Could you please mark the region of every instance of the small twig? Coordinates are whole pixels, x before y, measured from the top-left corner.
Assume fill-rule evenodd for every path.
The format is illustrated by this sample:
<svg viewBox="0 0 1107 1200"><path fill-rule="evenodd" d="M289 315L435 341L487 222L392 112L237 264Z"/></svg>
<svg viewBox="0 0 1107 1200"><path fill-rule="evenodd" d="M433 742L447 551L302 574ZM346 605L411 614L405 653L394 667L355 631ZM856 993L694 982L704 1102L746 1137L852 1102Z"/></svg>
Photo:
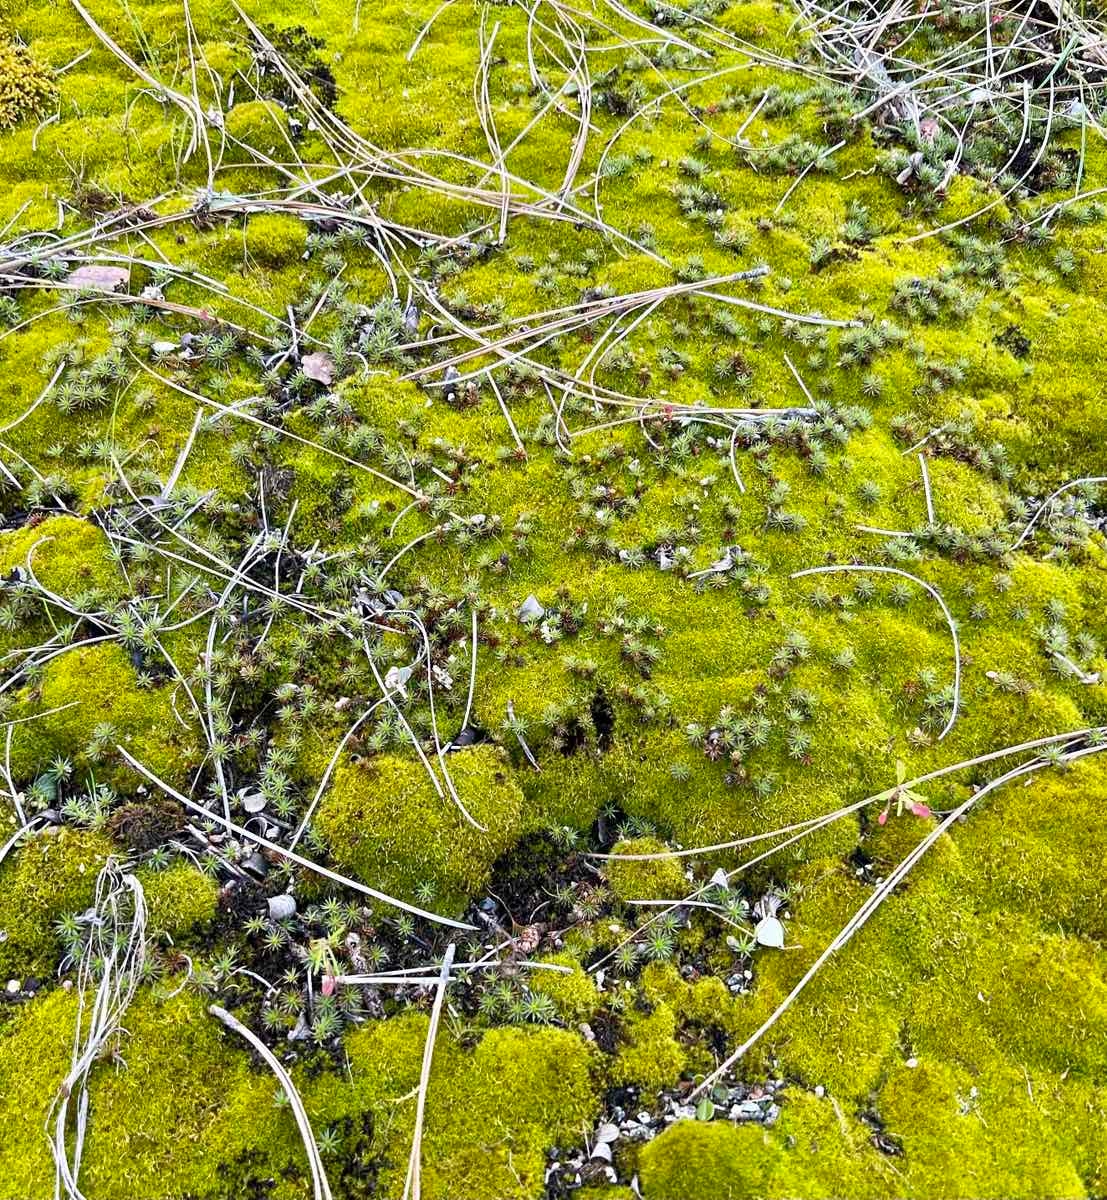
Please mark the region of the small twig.
<svg viewBox="0 0 1107 1200"><path fill-rule="evenodd" d="M527 760L535 770L541 772L541 769L535 757L531 751L522 733L516 726L517 721L512 700L508 699L506 707L508 720L520 746Z"/></svg>

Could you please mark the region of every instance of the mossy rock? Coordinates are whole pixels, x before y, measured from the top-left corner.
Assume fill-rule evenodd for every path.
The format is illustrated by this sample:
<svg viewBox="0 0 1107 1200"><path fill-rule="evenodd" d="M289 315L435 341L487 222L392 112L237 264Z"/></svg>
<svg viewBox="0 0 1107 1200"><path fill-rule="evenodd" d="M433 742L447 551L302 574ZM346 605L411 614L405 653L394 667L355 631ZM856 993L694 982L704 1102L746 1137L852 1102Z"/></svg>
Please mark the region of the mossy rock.
<svg viewBox="0 0 1107 1200"><path fill-rule="evenodd" d="M335 771L333 787L320 805L316 824L337 864L387 893L410 900L421 883L435 888L436 902L459 907L487 884L493 862L515 842L522 827L523 798L502 752L491 746L479 746L447 757L447 765L461 802L484 831L467 822L449 795L438 796L419 760L383 755L361 764L344 763Z"/></svg>

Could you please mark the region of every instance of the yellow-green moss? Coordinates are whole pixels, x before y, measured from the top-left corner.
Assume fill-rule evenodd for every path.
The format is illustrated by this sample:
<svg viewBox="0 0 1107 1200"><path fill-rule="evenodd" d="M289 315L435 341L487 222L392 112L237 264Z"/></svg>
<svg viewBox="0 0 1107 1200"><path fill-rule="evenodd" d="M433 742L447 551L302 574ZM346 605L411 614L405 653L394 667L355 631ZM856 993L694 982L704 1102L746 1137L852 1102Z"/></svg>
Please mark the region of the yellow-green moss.
<svg viewBox="0 0 1107 1200"><path fill-rule="evenodd" d="M284 1170L302 1191L307 1170L290 1110L275 1107L273 1078L253 1072L249 1052L206 1012L205 1001L186 992L164 1003L143 992L126 1013L126 1034L118 1045L126 1067L105 1060L95 1065L90 1076L90 1120L81 1167L81 1188L99 1200L120 1200L138 1193L153 1200L178 1200L185 1195L214 1199ZM59 990L28 1004L0 1040L0 1094L5 1100L5 1137L0 1140L0 1196L5 1200L48 1194L55 1174L43 1128L49 1103L69 1066L77 996Z"/></svg>
<svg viewBox="0 0 1107 1200"><path fill-rule="evenodd" d="M612 1071L613 1080L626 1084L636 1084L645 1097L664 1087L674 1084L684 1069L687 1059L687 1051L677 1040L677 1016L666 1003L658 1003L649 1015L635 1016L627 1025L629 1044L620 1049Z"/></svg>
<svg viewBox="0 0 1107 1200"><path fill-rule="evenodd" d="M410 899L419 884L431 883L442 903L458 905L486 884L494 860L513 844L521 825L522 794L511 777L511 768L501 752L492 746L480 746L447 757L447 765L459 798L475 821L486 827L483 832L467 822L449 795L438 796L420 762L385 754L360 764L343 764L336 770L333 787L320 805L316 824L340 867L392 894Z"/></svg>
<svg viewBox="0 0 1107 1200"><path fill-rule="evenodd" d="M160 871L143 869L138 872L138 878L143 887L148 911L148 929L155 935L165 934L174 939L186 935L197 927L210 921L215 915L218 896L218 885L215 879L202 873L189 863L182 862Z"/></svg>
<svg viewBox="0 0 1107 1200"><path fill-rule="evenodd" d="M115 643L75 648L53 659L46 667L41 684L22 691L15 715L21 717L62 709L16 727L12 748L12 770L16 778L27 780L46 768L56 755L67 756L122 792L131 793L145 781L113 750L116 741L157 776L177 784L184 781L196 760L197 748L195 729L181 725L188 710L186 697L179 695L174 710L172 683L147 689L139 688L136 674L124 650ZM94 729L102 723L112 726L112 742L103 765L90 759L87 751Z"/></svg>
<svg viewBox="0 0 1107 1200"><path fill-rule="evenodd" d="M427 1200L528 1200L541 1194L547 1147L578 1139L587 1123L598 1117L598 1101L590 1075L594 1054L579 1036L555 1029L499 1029L488 1032L470 1054L463 1051L445 1027L439 1032L427 1101L423 1140L423 1194ZM426 1017L411 1013L382 1023L373 1023L346 1039L352 1089L333 1077L319 1083L312 1103L328 1118L346 1108L352 1090L361 1109L374 1115L374 1147L383 1158L378 1193L387 1200L401 1196L413 1123L415 1096L427 1027Z"/></svg>
<svg viewBox="0 0 1107 1200"><path fill-rule="evenodd" d="M981 1079L967 1072L924 1061L913 1068L900 1066L880 1091L880 1112L889 1132L902 1138L911 1196L928 1197L945 1190L953 1177L966 1196L992 1195L1031 1200L1044 1196L1078 1200L1088 1194L1075 1166L1058 1150L1048 1122L1037 1109L1024 1087L997 1086L994 1078Z"/></svg>
<svg viewBox="0 0 1107 1200"><path fill-rule="evenodd" d="M770 1197L769 1183L784 1154L770 1134L756 1126L737 1127L725 1121L710 1122L682 1121L673 1126L644 1148L638 1158L643 1195L652 1200L685 1200L692 1196L711 1197L715 1200L749 1200L753 1197ZM806 1196L807 1179L797 1172L792 1178L790 1191L778 1195Z"/></svg>
<svg viewBox="0 0 1107 1200"><path fill-rule="evenodd" d="M692 889L685 877L679 859L668 858L650 861L611 861L604 863L604 872L615 896L624 903L634 900L675 900L687 896ZM652 854L666 851L668 847L657 838L645 837L621 841L614 846L611 853L616 855L633 854Z"/></svg>
<svg viewBox="0 0 1107 1200"><path fill-rule="evenodd" d="M63 915L83 912L92 902L98 873L113 849L110 840L98 833L52 827L28 839L12 851L0 869L0 929L7 935L0 943L0 976L8 976L51 975L62 952L52 924Z"/></svg>
<svg viewBox="0 0 1107 1200"><path fill-rule="evenodd" d="M298 260L303 252L306 239L305 224L296 218L276 213L262 213L249 218L246 228L246 248L249 256L265 266L282 267Z"/></svg>
<svg viewBox="0 0 1107 1200"><path fill-rule="evenodd" d="M5 38L0 38L0 129L9 129L28 117L42 114L56 97L57 91L52 74L29 53L27 49Z"/></svg>
<svg viewBox="0 0 1107 1200"><path fill-rule="evenodd" d="M588 1021L600 1006L602 999L590 974L582 968L581 964L571 953L564 952L544 957L540 961L570 968L570 974L543 970L531 971L526 980L531 991L549 996L555 1003L559 1017L569 1023Z"/></svg>
<svg viewBox="0 0 1107 1200"><path fill-rule="evenodd" d="M123 580L111 555L108 539L98 527L88 521L66 515L50 517L36 525L0 535L0 574L8 575L15 567L26 569L29 555L34 574L44 587L70 601L82 595L112 596L118 593Z"/></svg>

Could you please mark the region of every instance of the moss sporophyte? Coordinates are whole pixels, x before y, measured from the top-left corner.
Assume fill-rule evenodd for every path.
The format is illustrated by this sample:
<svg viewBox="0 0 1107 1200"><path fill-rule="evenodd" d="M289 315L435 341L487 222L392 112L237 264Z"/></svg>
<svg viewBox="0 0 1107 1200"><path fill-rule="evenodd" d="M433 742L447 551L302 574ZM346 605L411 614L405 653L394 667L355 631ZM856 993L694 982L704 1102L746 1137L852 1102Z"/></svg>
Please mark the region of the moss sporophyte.
<svg viewBox="0 0 1107 1200"><path fill-rule="evenodd" d="M495 4L186 4L35 0L0 8L0 980L0 1197L510 1200L723 1197L1097 1197L1107 1188L1104 806L1107 801L1107 419L1103 405L1106 21L1097 7L942 3L919 11L789 0Z"/></svg>

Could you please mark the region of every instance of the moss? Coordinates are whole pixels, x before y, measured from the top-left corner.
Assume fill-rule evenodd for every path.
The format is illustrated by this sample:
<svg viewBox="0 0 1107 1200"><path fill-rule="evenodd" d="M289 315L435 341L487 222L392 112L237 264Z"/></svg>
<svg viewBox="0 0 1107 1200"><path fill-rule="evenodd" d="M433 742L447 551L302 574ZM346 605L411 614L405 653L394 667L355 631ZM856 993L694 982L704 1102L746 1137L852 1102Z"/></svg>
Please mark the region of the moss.
<svg viewBox="0 0 1107 1200"><path fill-rule="evenodd" d="M438 1036L427 1102L423 1139L423 1195L429 1200L526 1200L542 1192L546 1147L578 1139L582 1127L598 1115L598 1103L590 1077L592 1053L580 1037L555 1029L504 1029L488 1032L470 1054L463 1051L444 1027ZM380 1023L372 1023L347 1039L352 1086L359 1107L374 1118L374 1146L380 1160L379 1194L389 1200L402 1194L414 1112L414 1091L418 1079L428 1021L422 1015L410 1014ZM327 1119L348 1107L350 1094L333 1079L321 1083L311 1103Z"/></svg>
<svg viewBox="0 0 1107 1200"><path fill-rule="evenodd" d="M627 1025L629 1044L621 1048L612 1069L612 1080L624 1084L633 1084L639 1087L644 1095L651 1095L664 1087L671 1086L677 1081L687 1062L687 1052L677 1039L677 1016L667 1003L658 1003L650 1014L635 1016Z"/></svg>
<svg viewBox="0 0 1107 1200"><path fill-rule="evenodd" d="M64 915L82 913L92 902L98 872L113 849L110 840L98 833L51 827L12 850L0 870L0 927L6 935L0 943L0 977L20 977L51 975L61 955L61 945L54 932L53 923Z"/></svg>
<svg viewBox="0 0 1107 1200"><path fill-rule="evenodd" d="M21 1200L25 1197L49 1195L53 1185L55 1171L44 1129L49 1105L70 1065L72 1050L71 1037L77 998L59 989L43 995L20 1009L6 1025L0 1038L0 1093L5 1133L0 1142L0 1195L5 1200Z"/></svg>
<svg viewBox="0 0 1107 1200"><path fill-rule="evenodd" d="M219 888L215 880L187 863L177 863L167 869L159 871L147 869L138 871L138 878L143 887L148 908L148 930L157 935L164 935L177 940L213 919L216 912Z"/></svg>
<svg viewBox="0 0 1107 1200"><path fill-rule="evenodd" d="M81 1189L102 1200L120 1200L137 1192L154 1200L177 1200L184 1195L215 1199L279 1169L304 1186L306 1170L290 1110L275 1108L273 1079L252 1073L249 1053L223 1033L222 1026L207 1014L204 1000L186 993L162 1003L144 991L126 1012L127 1033L119 1047L126 1069L105 1060L94 1067L90 1079L90 1123L81 1165ZM69 1065L77 996L57 990L27 1006L0 1040L0 1093L11 1103L12 1121L0 1146L0 1195L6 1200L49 1193L55 1173L43 1129L49 1103Z"/></svg>
<svg viewBox="0 0 1107 1200"><path fill-rule="evenodd" d="M272 153L286 148L285 133L288 119L278 105L271 101L256 100L236 104L225 115L225 128L230 138L264 153ZM228 148L232 160L249 161L249 156L246 151L235 146L233 141Z"/></svg>
<svg viewBox="0 0 1107 1200"><path fill-rule="evenodd" d="M1088 1194L1073 1164L1058 1151L1047 1122L1036 1112L1025 1091L997 1088L992 1080L979 1081L968 1073L924 1061L914 1068L900 1067L882 1088L879 1099L881 1115L889 1132L902 1139L911 1195L929 1196L943 1190L955 1175L966 1194L1028 1197L1080 1198Z"/></svg>
<svg viewBox="0 0 1107 1200"><path fill-rule="evenodd" d="M725 1121L706 1122L682 1121L672 1126L644 1148L639 1157L639 1169L643 1194L653 1200L685 1200L691 1196L708 1196L715 1200L746 1200L773 1195L768 1186L784 1152L761 1127L737 1127ZM805 1195L806 1179L797 1173L791 1177L789 1195Z"/></svg>
<svg viewBox="0 0 1107 1200"><path fill-rule="evenodd" d="M246 226L246 248L248 255L262 265L269 267L282 267L299 260L304 250L306 239L306 230L303 222L293 217L275 213L250 216Z"/></svg>
<svg viewBox="0 0 1107 1200"><path fill-rule="evenodd" d="M56 97L57 89L51 73L31 55L27 49L5 38L0 38L0 129L10 129L26 118L42 114Z"/></svg>
<svg viewBox="0 0 1107 1200"><path fill-rule="evenodd" d="M26 569L29 555L34 574L44 587L68 600L81 596L118 596L122 580L111 553L107 536L91 522L67 515L51 517L12 533L0 534L0 574L6 575L16 568Z"/></svg>
<svg viewBox="0 0 1107 1200"><path fill-rule="evenodd" d="M569 1023L586 1022L593 1016L601 1005L602 999L591 976L574 956L566 951L543 957L540 961L570 968L572 973L566 974L550 971L533 971L528 974L527 981L529 989L533 992L549 996L555 1003L559 1017Z"/></svg>
<svg viewBox="0 0 1107 1200"><path fill-rule="evenodd" d="M521 827L522 795L500 750L484 745L448 757L447 764L459 797L474 820L487 827L483 832L467 822L449 795L438 797L421 763L385 754L363 764L343 764L336 770L333 787L320 806L316 823L338 865L389 893L410 899L420 884L431 884L441 904L459 906L487 883L494 860L514 843Z"/></svg>
<svg viewBox="0 0 1107 1200"><path fill-rule="evenodd" d="M678 858L650 861L611 861L604 864L604 872L615 896L624 903L633 900L678 900L689 894L691 887L685 877ZM611 854L650 854L664 852L669 848L658 839L646 837L621 841L612 848Z"/></svg>
<svg viewBox="0 0 1107 1200"><path fill-rule="evenodd" d="M758 407L795 403L801 392L782 354L829 404L866 403L874 421L822 456L805 444L736 455L748 488L739 496L724 446L674 444L663 466L634 426L579 436L571 465L534 437L547 398L524 380L504 389L529 452L525 464L497 457L510 435L492 396L463 411L397 377L415 362L374 362L337 390L354 408L337 419L274 402L288 431L342 445L366 419L382 440L364 460L400 471L434 460L451 509L540 518L525 550L506 535L476 549L445 537L422 544L391 573L405 595L422 576L453 598L471 575L483 593L476 722L498 731L511 698L544 769L532 771L513 742L449 759L486 836L466 826L406 751L341 766L319 825L348 871L406 896L429 883L445 908L481 891L491 861L523 831L564 823L585 830L609 803L684 846L743 837L831 810L890 783L897 757L919 772L1019 739L1104 719L1105 691L1059 678L1034 632L1047 599L1064 599L1076 628L1105 639L1103 550L1049 547L1044 532L1003 563L929 537L916 569L948 598L964 642L963 714L941 744L924 725L922 669L949 683L949 635L925 595L894 608L883 585L870 601L843 585L826 608L790 572L819 562L888 561L895 550L855 525L917 529L927 513L916 461L887 427L906 415L922 435L953 420L972 429L963 445L928 460L939 521L972 536L1012 529L1012 502L1102 467L1103 222L1054 221L1048 248L1007 235L1061 191L998 205L970 228L1007 259L994 278L961 274L984 252L941 237L905 245L904 235L966 216L996 196L992 186L958 175L933 215L884 176L889 136L855 123L834 173L785 171L719 145L695 146L705 124L729 138L769 87L775 100L747 128L754 147L778 145L794 133L826 145L841 114L825 94L780 104L807 83L714 41L714 67L681 106L665 103L621 131L612 150L627 160L596 189L607 217L629 231L648 222L658 252L677 264L697 252L710 273L768 261L773 275L733 294L802 311L905 324L911 343L850 366L845 332L813 338L742 313L725 333L704 300L666 302L625 342L634 366L601 368L597 380L622 392L732 406L739 389L715 371L734 350L753 371L742 395ZM940 1139L974 1160L969 1186L981 1196L1019 1188L1002 1156L1066 1196L1076 1170L1090 1195L1103 1192L1103 908L1102 769L1094 765L998 792L936 845L855 939L831 960L746 1064L828 1087L835 1104L793 1090L778 1130L673 1134L720 1143L693 1156L733 1187L772 1196L935 1195L961 1168ZM37 63L77 63L57 77L58 119L36 131L54 100L37 95L0 140L1 207L15 237L53 227L60 199L66 238L100 214L175 192L159 209L184 208L208 182L202 153L184 162L185 122L93 40L71 5L35 0L4 14ZM877 828L850 817L786 848L745 878L750 895L789 884L788 950L755 950L751 995L731 997L720 978L683 979L679 969L730 962L700 923L678 940L681 963L641 971L615 1071L657 1087L705 1065L708 1025L736 1045L762 1022L885 873L933 827L910 816ZM358 31L338 0L307 8L276 0L266 17L304 26L338 85L337 111L375 145L488 156L483 128L467 105L476 52L468 7L441 12L410 62L405 52L437 3L363 5ZM303 1162L285 1113L270 1109L271 1080L236 1066L246 1055L193 1005L162 1029L137 1012L151 1046L175 1031L213 1076L180 1075L212 1122L183 1102L181 1172L148 1115L117 1127L140 1147L131 1190L202 1196L247 1193L245 1175L275 1199L303 1195ZM344 261L333 297L368 305L388 287L370 249L318 224L265 213L225 223L215 218L147 230L156 252L214 278L226 293L180 279L170 296L258 329L294 305L300 325ZM13 766L21 786L57 753L74 755L79 775L135 793L139 777L87 748L96 722L113 721L137 757L174 782L187 781L201 754L182 690L141 687L122 650L69 651L4 715L29 716L76 697L81 707L15 727ZM103 450L164 480L190 429L194 402L158 385L152 412L123 384L113 404L60 417L52 397L3 436L37 471L64 474L79 512L120 502ZM672 271L642 253L617 254L594 230L512 216L507 243L441 279L440 296L504 308L507 319L578 300L585 285L630 290L670 283ZM273 444L238 424L234 437L292 484L268 509L295 515L294 542L328 557L371 537L391 554L397 491L312 449ZM481 1095L441 1084L446 1103L475 1114L485 1143L453 1116L435 1151L437 1191L540 1191L539 1146L556 1133L510 1097ZM425 1023L373 1029L357 1082L303 1073L313 1116L341 1121L372 1111L387 1191L403 1172L412 1088ZM47 288L14 292L4 342L0 427L27 412L62 344L102 353L118 313L102 305L46 315L57 299ZM567 477L580 470L587 500L609 483L632 500L601 532L632 552L677 529L699 568L736 541L766 563L767 600L755 605L735 587L706 587L564 541L590 520ZM57 517L0 538L8 569L49 529L34 559L45 583L68 597L97 589L118 598L122 579L92 524ZM622 124L620 92L632 84L656 96L680 74L679 55L632 59L594 47L596 97L580 180L598 166L598 149ZM124 15L98 14L127 52L178 87L190 69L178 11L136 0ZM488 87L505 147L533 116L525 14L504 8ZM182 481L239 507L227 542L253 530L257 472L225 453L230 421L199 435ZM378 173L360 199L393 221L454 235L489 214L418 186L393 187ZM272 84L224 3L195 0L190 9L204 59L222 79ZM767 743L738 761L710 762L684 731L763 695L776 723ZM807 53L789 5L758 1L715 7L713 22L776 57ZM618 595L667 627L647 681L595 627ZM576 124L552 113L511 150L512 169L556 190ZM295 108L250 98L225 114L228 133L287 163ZM582 633L547 646L510 616L530 591L548 604L562 585L590 610ZM182 867L148 881L157 926L205 920L212 886ZM699 154L725 229L748 237L748 247L724 247L677 203L678 162ZM903 279L956 277L969 297L964 314L908 319L894 297ZM258 371L236 350L226 371L191 362L187 385L236 403L258 394ZM289 180L257 167L231 142L215 187L262 198ZM622 898L679 888L676 863L611 868ZM597 999L590 978L542 977L567 1021L585 1018ZM809 755L790 754L784 712L796 686L815 698ZM871 1102L906 1148L904 1160L879 1157L853 1114ZM765 528L773 480L789 483L803 531ZM324 701L358 693L322 653L304 665ZM1103 140L1060 135L1083 158L1086 189L1107 183ZM776 648L793 631L807 637L811 655L782 677L769 671ZM601 682L616 714L613 744L601 748L588 709ZM544 362L575 372L592 332L543 347ZM175 1082L145 1065L142 1097L164 1121ZM851 202L865 204L875 237L854 247L842 235ZM985 1132L949 1112L967 1084L978 1089ZM581 721L586 744L562 758L556 725L567 712ZM927 793L944 810L987 776L967 776ZM527 1040L526 1055L573 1058L579 1041ZM324 141L306 128L294 144L303 163L326 163ZM446 1071L468 1081L475 1058L443 1039ZM42 1154L38 1093L15 1093ZM565 938L576 951L605 936L606 916ZM404 1065L393 1090L377 1094L391 1046ZM141 316L146 331L178 336L185 321ZM453 180L457 159L404 157ZM584 1104L556 1130L568 1142L586 1128ZM1013 478L987 464L992 440L1006 446ZM928 1084L903 1076L909 1052L935 1072ZM728 852L696 866L698 879L742 859ZM467 452L464 471L433 447L436 437ZM396 539L431 526L431 513L410 513ZM336 313L324 303L311 332L329 339ZM1015 671L1028 693L1002 690L989 675ZM188 671L195 651L187 631L172 646ZM596 660L588 680L564 663L573 653ZM947 384L933 368L963 357L966 369ZM700 1196L702 1180L676 1176L671 1191ZM814 238L829 240L830 260L812 271ZM4 634L0 654L32 637L23 626ZM97 1183L105 1195L123 1188L101 1163ZM275 745L288 733L278 718L264 728ZM880 498L859 502L865 482L880 481ZM319 779L312 748L301 784ZM212 1173L197 1159L213 1138Z"/></svg>
<svg viewBox="0 0 1107 1200"><path fill-rule="evenodd" d="M144 782L140 775L120 760L112 747L105 750L106 764L89 756L90 741L97 726L104 724L111 726L111 737L156 775L174 784L185 781L197 754L194 732L182 725L171 699L172 689L169 685L145 690L139 687L134 670L123 649L114 643L75 648L53 659L47 666L40 684L21 693L16 716L29 716L55 709L60 710L16 727L12 750L12 771L16 778L30 780L57 756L70 757L100 780L129 795Z"/></svg>

